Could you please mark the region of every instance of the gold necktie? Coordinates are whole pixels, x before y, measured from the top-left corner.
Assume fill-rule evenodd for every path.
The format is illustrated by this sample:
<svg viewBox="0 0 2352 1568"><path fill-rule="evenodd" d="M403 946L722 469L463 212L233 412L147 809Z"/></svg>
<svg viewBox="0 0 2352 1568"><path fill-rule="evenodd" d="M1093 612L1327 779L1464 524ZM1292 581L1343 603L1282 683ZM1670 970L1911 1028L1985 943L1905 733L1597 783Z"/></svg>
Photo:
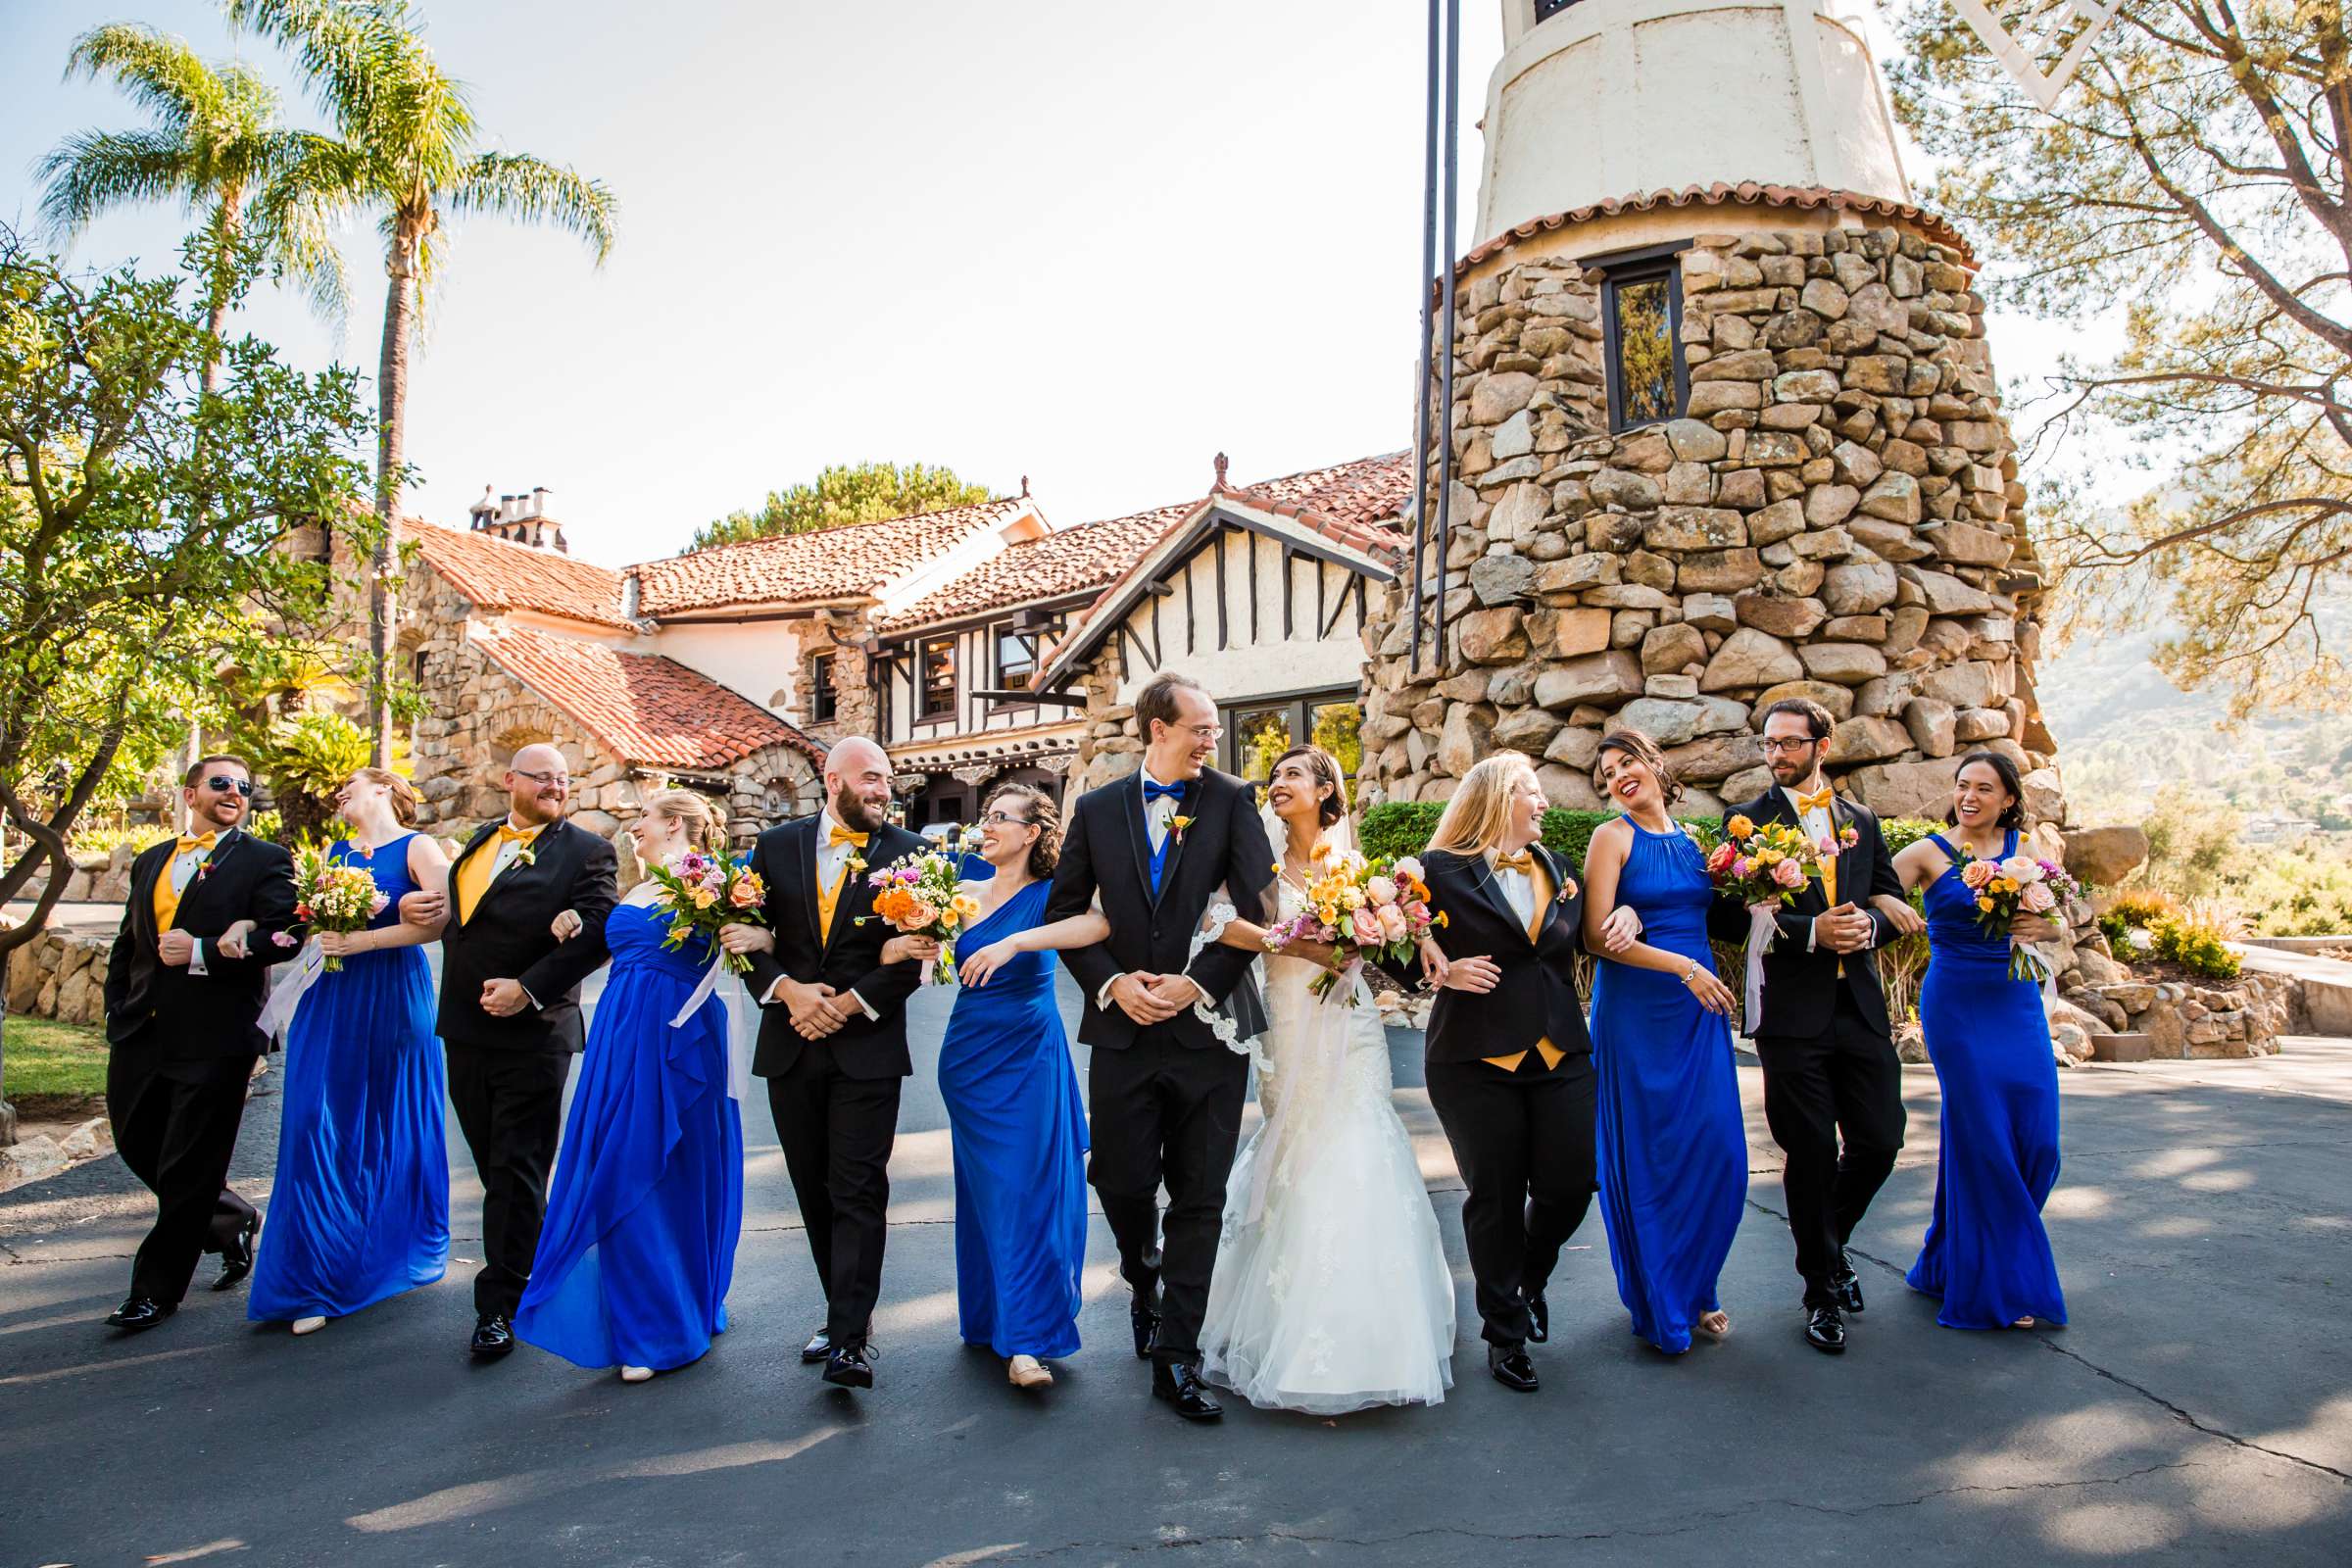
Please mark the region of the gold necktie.
<svg viewBox="0 0 2352 1568"><path fill-rule="evenodd" d="M181 891L175 886L173 873L180 856L194 850L211 851L217 842L218 832L209 832L199 836L183 836L177 839L173 852L162 868L154 889L154 908L159 932L172 929L181 898Z"/></svg>
<svg viewBox="0 0 2352 1568"><path fill-rule="evenodd" d="M1539 938L1553 891L1546 872L1529 849L1515 855L1497 858L1496 868L1522 871L1530 878L1533 913L1526 924L1531 943ZM1566 1054L1552 1045L1547 1036L1539 1040L1535 1048L1546 1070L1554 1069ZM1528 1054L1524 1051L1484 1059L1506 1072L1516 1071Z"/></svg>
<svg viewBox="0 0 2352 1568"><path fill-rule="evenodd" d="M494 839L487 841L465 862L456 879L458 899L458 917L461 923L470 919L471 914L493 880L499 854L507 843L532 840L542 830L538 827L516 828L510 823L500 824Z"/></svg>

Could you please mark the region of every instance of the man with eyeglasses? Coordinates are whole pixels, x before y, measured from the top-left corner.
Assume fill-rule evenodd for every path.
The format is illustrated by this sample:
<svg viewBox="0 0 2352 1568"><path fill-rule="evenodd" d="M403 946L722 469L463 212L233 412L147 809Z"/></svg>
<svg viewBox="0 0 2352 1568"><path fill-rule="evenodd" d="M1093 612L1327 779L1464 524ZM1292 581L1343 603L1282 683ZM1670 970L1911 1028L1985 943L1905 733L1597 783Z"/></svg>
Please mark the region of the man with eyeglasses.
<svg viewBox="0 0 2352 1568"><path fill-rule="evenodd" d="M1844 1350L1848 1316L1865 1308L1859 1282L1844 1247L1894 1164L1905 1131L1899 1068L1874 951L1925 922L1906 903L1877 817L1861 805L1838 796L1823 770L1836 723L1826 708L1806 698L1775 701L1765 712L1761 748L1775 786L1729 814L1798 826L1815 844L1829 838L1844 846L1827 863L1821 883L1810 882L1776 911L1761 960L1761 1015L1745 1020L1763 1070L1767 1122L1785 1156L1784 1187L1803 1288L1804 1338L1816 1350L1835 1355ZM1732 899L1716 899L1709 924L1719 941L1747 943L1755 926L1749 911ZM1880 895L1889 895L1901 913L1892 916L1871 906Z"/></svg>
<svg viewBox="0 0 2352 1568"><path fill-rule="evenodd" d="M511 808L504 818L479 827L450 866L447 888L414 892L402 900L402 919L439 932L444 957L436 1026L447 1054L449 1095L484 1189L483 1266L473 1282L476 1323L467 1348L477 1360L499 1360L514 1349L512 1318L528 1281L542 1226L566 1077L584 1039L579 987L607 959L604 925L618 897L616 853L611 844L565 819L572 786L564 755L551 744L518 749L502 777ZM581 919L578 935L560 941L551 928L567 909Z"/></svg>
<svg viewBox="0 0 2352 1568"><path fill-rule="evenodd" d="M105 990L109 1060L106 1102L123 1163L158 1197L158 1219L135 1255L129 1296L105 1321L128 1334L151 1329L177 1310L202 1253L219 1252L224 1261L212 1289L228 1290L250 1273L260 1215L225 1184L254 1064L269 1043L256 1024L268 993L268 968L292 953L271 939L296 923L293 867L286 850L242 832L253 788L247 763L234 756L213 755L194 761L182 779L190 832L151 847L133 861L123 919L110 955Z"/></svg>

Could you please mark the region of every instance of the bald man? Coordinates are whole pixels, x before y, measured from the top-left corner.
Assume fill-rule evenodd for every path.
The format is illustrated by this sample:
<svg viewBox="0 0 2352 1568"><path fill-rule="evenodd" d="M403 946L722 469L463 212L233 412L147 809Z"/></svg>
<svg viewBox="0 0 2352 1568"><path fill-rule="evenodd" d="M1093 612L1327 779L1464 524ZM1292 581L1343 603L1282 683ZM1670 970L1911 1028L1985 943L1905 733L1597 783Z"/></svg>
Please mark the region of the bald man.
<svg viewBox="0 0 2352 1568"><path fill-rule="evenodd" d="M544 1217L548 1178L558 1140L562 1097L572 1056L584 1044L579 986L607 959L603 927L617 898L615 851L609 843L565 820L572 787L566 758L551 745L519 749L503 774L510 811L477 830L450 867L446 889L423 890L402 900L403 919L438 930L444 956L437 1029L447 1051L449 1094L484 1189L483 1266L473 1282L477 1322L467 1348L478 1360L502 1359L514 1347L511 1319L527 1283ZM550 927L567 909L583 921L578 935L560 943Z"/></svg>
<svg viewBox="0 0 2352 1568"><path fill-rule="evenodd" d="M721 930L722 945L752 958L750 987L763 1008L754 1072L767 1082L770 1105L827 1305L825 1322L803 1348L804 1363L824 1362L823 1380L842 1387L871 1388L874 1377L865 1345L880 1287L888 1197L887 1166L895 1140L902 1082L911 1071L903 1005L920 982L922 963L883 921L872 918L868 874L924 850L923 840L887 822L894 770L884 751L870 740L851 737L833 747L824 769L825 808L817 815L771 828L758 839L750 864L766 886L765 926L732 925Z"/></svg>

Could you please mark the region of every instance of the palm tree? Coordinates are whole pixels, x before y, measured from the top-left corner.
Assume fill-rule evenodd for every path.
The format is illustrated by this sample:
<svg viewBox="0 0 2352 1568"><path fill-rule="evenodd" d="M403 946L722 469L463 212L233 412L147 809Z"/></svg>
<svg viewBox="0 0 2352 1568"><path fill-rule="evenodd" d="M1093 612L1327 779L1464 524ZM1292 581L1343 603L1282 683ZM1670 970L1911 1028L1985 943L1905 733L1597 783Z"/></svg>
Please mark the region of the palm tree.
<svg viewBox="0 0 2352 1568"><path fill-rule="evenodd" d="M219 391L221 339L234 289L236 250L258 242L263 260L297 279L324 314L339 314L343 302L341 259L323 225L323 210L303 199L300 151L309 138L277 124L278 96L259 74L240 63L207 64L182 40L139 24L118 24L93 28L77 39L68 59L66 77L110 75L155 118L150 126L122 131L84 131L68 136L39 163L45 220L61 237L72 238L104 213L132 203L177 199L198 218L209 243L208 324L215 345L204 363L204 391Z"/></svg>
<svg viewBox="0 0 2352 1568"><path fill-rule="evenodd" d="M370 723L376 763L385 766L390 754L389 639L393 618L392 549L398 497L405 466L405 416L410 350L420 323L420 300L442 269L442 220L478 213L552 223L586 240L600 266L613 244L617 202L605 184L529 156L480 150L467 89L444 73L420 34L421 20L406 0L222 0L227 18L290 49L333 127L333 138L313 138L299 161L304 190L328 190L332 196L299 198L312 211L329 205L369 208L380 214L388 278L378 374L377 527L369 588Z"/></svg>

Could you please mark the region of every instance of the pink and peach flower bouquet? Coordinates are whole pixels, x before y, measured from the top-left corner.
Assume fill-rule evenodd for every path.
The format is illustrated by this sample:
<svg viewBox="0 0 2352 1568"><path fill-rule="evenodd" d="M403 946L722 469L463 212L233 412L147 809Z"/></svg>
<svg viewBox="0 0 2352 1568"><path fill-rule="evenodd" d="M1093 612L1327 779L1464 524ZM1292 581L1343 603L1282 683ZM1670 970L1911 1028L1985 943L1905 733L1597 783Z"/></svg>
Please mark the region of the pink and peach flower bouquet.
<svg viewBox="0 0 2352 1568"><path fill-rule="evenodd" d="M1705 868L1718 891L1736 898L1750 908L1790 902L1809 882L1822 878L1824 865L1858 841L1858 831L1848 825L1836 836L1812 840L1796 825L1775 822L1755 823L1743 815L1734 815L1724 823L1723 837L1705 852Z"/></svg>
<svg viewBox="0 0 2352 1568"><path fill-rule="evenodd" d="M982 912L979 899L960 890L965 853L977 847L977 835L966 829L950 845L910 856L867 875L867 883L874 891L872 916L858 916L858 924L878 917L901 934L930 938L941 943L941 954L923 983L949 984L957 977L954 942Z"/></svg>
<svg viewBox="0 0 2352 1568"><path fill-rule="evenodd" d="M691 848L674 852L648 872L661 889L655 904L668 911L671 925L662 944L666 949L679 948L699 930L715 944L719 927L728 924L764 924L765 889L761 878L745 865L718 855ZM747 974L752 966L749 956L729 953L717 950L730 971Z"/></svg>
<svg viewBox="0 0 2352 1568"><path fill-rule="evenodd" d="M328 932L350 934L364 929L390 903L367 866L338 859L323 846L301 849L295 857L296 915L306 934ZM323 971L334 972L343 968L341 957L329 954L323 957ZM291 938L280 938L281 944L290 944Z"/></svg>
<svg viewBox="0 0 2352 1568"><path fill-rule="evenodd" d="M1400 962L1412 956L1421 941L1444 917L1431 911L1421 864L1415 858L1368 860L1356 853L1318 846L1313 853L1313 869L1304 891L1305 908L1268 930L1263 941L1270 952L1296 941L1316 941L1335 947L1335 967L1316 977L1309 988L1318 999L1327 998L1341 978L1373 954Z"/></svg>
<svg viewBox="0 0 2352 1568"><path fill-rule="evenodd" d="M1975 898L1980 932L1987 938L2009 938L2017 914L2052 915L2082 897L2080 883L2059 864L2020 853L2003 858L1966 857L1960 864L1961 880ZM2012 941L2008 977L2041 983L2052 978L2052 962L2035 946Z"/></svg>

